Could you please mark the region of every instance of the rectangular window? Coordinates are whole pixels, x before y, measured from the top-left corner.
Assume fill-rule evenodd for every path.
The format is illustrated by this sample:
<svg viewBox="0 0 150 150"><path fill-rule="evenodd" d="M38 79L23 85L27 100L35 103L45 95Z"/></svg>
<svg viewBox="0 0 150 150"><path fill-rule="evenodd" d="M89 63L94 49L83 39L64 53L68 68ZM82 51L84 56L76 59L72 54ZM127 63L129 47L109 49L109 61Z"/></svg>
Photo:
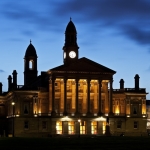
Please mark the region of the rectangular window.
<svg viewBox="0 0 150 150"><path fill-rule="evenodd" d="M74 127L75 125L73 121L69 121L68 124L68 134L74 134Z"/></svg>
<svg viewBox="0 0 150 150"><path fill-rule="evenodd" d="M80 134L86 134L86 122L85 121L81 121L80 124Z"/></svg>
<svg viewBox="0 0 150 150"><path fill-rule="evenodd" d="M45 130L47 129L47 122L46 121L42 121L42 129Z"/></svg>
<svg viewBox="0 0 150 150"><path fill-rule="evenodd" d="M138 122L136 121L134 121L134 129L137 129L138 127Z"/></svg>
<svg viewBox="0 0 150 150"><path fill-rule="evenodd" d="M29 129L29 123L30 122L26 121L24 123L24 129L27 130Z"/></svg>
<svg viewBox="0 0 150 150"><path fill-rule="evenodd" d="M58 84L59 83L55 82L55 86L58 86Z"/></svg>
<svg viewBox="0 0 150 150"><path fill-rule="evenodd" d="M117 124L117 129L121 129L121 121L118 121Z"/></svg>
<svg viewBox="0 0 150 150"><path fill-rule="evenodd" d="M91 121L91 133L93 134L97 134L97 121L93 121L92 123Z"/></svg>
<svg viewBox="0 0 150 150"><path fill-rule="evenodd" d="M56 124L56 134L62 134L62 121L57 121Z"/></svg>
<svg viewBox="0 0 150 150"><path fill-rule="evenodd" d="M102 130L103 134L105 134L106 128L106 122L103 122Z"/></svg>

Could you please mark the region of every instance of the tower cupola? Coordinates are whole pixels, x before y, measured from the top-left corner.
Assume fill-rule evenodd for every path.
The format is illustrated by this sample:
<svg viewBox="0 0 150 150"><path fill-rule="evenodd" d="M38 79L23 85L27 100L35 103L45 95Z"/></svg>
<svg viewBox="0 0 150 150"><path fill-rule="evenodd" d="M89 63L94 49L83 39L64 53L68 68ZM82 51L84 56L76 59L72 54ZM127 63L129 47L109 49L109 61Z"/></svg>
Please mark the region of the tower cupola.
<svg viewBox="0 0 150 150"><path fill-rule="evenodd" d="M37 68L37 57L38 59L35 47L32 45L31 41L30 39L30 43L26 50L24 60L24 85L25 85L33 80L37 77L37 71L38 73Z"/></svg>
<svg viewBox="0 0 150 150"><path fill-rule="evenodd" d="M71 19L70 17L70 20L66 28L65 33L65 43L63 49L64 53L63 51L63 56L64 64L70 65L69 64L76 61L77 60L78 60L79 55L78 50L79 48L77 44L77 33L76 28L74 24Z"/></svg>

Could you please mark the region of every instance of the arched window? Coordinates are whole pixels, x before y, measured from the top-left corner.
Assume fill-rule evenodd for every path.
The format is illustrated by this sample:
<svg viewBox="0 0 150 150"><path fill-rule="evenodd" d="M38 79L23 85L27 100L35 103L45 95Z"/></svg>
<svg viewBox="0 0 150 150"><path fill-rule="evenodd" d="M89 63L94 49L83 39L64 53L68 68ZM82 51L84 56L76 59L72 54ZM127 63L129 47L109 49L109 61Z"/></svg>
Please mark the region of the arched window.
<svg viewBox="0 0 150 150"><path fill-rule="evenodd" d="M29 62L29 69L31 69L31 71L34 67L34 62L35 61L31 60Z"/></svg>

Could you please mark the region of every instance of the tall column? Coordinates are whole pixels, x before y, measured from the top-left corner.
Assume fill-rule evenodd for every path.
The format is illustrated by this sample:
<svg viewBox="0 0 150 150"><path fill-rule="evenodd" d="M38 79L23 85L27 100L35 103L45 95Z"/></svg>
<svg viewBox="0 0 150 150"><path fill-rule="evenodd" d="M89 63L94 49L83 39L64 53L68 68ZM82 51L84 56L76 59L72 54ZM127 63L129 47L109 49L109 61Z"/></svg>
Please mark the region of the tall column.
<svg viewBox="0 0 150 150"><path fill-rule="evenodd" d="M87 90L87 101L88 101L87 105L88 111L87 109L87 114L91 114L90 109L90 83L91 79L87 79L87 87L88 85Z"/></svg>
<svg viewBox="0 0 150 150"><path fill-rule="evenodd" d="M67 92L66 88L67 84L67 80L68 79L64 78L64 116L67 116L66 104L67 98Z"/></svg>
<svg viewBox="0 0 150 150"><path fill-rule="evenodd" d="M98 83L97 82L98 81L94 82L94 113L97 113L98 111Z"/></svg>
<svg viewBox="0 0 150 150"><path fill-rule="evenodd" d="M83 113L85 114L87 111L87 86L86 81L84 81L83 86Z"/></svg>
<svg viewBox="0 0 150 150"><path fill-rule="evenodd" d="M102 80L99 79L99 103L97 104L99 104L98 108L99 110L98 115L102 116L100 115L102 115L102 111L101 108L102 110L101 105L102 107L101 100L101 84Z"/></svg>
<svg viewBox="0 0 150 150"><path fill-rule="evenodd" d="M108 114L109 112L109 101L108 88L108 82L104 82L103 85L104 85L105 97L105 109L104 113Z"/></svg>
<svg viewBox="0 0 150 150"><path fill-rule="evenodd" d="M76 114L77 116L79 112L78 111L78 84L79 80L80 79L76 78Z"/></svg>
<svg viewBox="0 0 150 150"><path fill-rule="evenodd" d="M75 97L76 92L75 89L75 81L72 81L72 109L74 113L75 111L75 100L76 102Z"/></svg>
<svg viewBox="0 0 150 150"><path fill-rule="evenodd" d="M61 94L60 95L60 106L61 110L60 110L62 114L64 111L64 80L62 78L60 84L61 84L60 87Z"/></svg>
<svg viewBox="0 0 150 150"><path fill-rule="evenodd" d="M52 113L50 114L55 115L56 114L55 109L55 100L54 102L55 98L55 78L53 77L51 78L52 84Z"/></svg>
<svg viewBox="0 0 150 150"><path fill-rule="evenodd" d="M112 107L112 85L113 79L111 79L110 82L109 96L109 114L113 114Z"/></svg>

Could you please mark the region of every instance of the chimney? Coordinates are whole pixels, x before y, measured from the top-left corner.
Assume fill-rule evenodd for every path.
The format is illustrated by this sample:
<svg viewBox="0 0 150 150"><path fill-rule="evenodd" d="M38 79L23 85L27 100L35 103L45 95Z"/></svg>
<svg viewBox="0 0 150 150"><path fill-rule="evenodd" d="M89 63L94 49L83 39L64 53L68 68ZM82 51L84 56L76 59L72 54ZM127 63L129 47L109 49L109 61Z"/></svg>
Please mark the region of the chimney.
<svg viewBox="0 0 150 150"><path fill-rule="evenodd" d="M10 74L8 77L8 91L12 90L11 89L12 83L12 78Z"/></svg>
<svg viewBox="0 0 150 150"><path fill-rule="evenodd" d="M140 78L138 74L136 74L134 78L135 80L135 90L139 90L139 78Z"/></svg>
<svg viewBox="0 0 150 150"><path fill-rule="evenodd" d="M13 74L12 72L13 78L13 88L15 88L16 90L17 86L17 74L16 70L13 70Z"/></svg>
<svg viewBox="0 0 150 150"><path fill-rule="evenodd" d="M120 81L120 89L124 89L124 80L122 78Z"/></svg>
<svg viewBox="0 0 150 150"><path fill-rule="evenodd" d="M1 82L0 83L0 95L2 95L2 86L3 86Z"/></svg>

